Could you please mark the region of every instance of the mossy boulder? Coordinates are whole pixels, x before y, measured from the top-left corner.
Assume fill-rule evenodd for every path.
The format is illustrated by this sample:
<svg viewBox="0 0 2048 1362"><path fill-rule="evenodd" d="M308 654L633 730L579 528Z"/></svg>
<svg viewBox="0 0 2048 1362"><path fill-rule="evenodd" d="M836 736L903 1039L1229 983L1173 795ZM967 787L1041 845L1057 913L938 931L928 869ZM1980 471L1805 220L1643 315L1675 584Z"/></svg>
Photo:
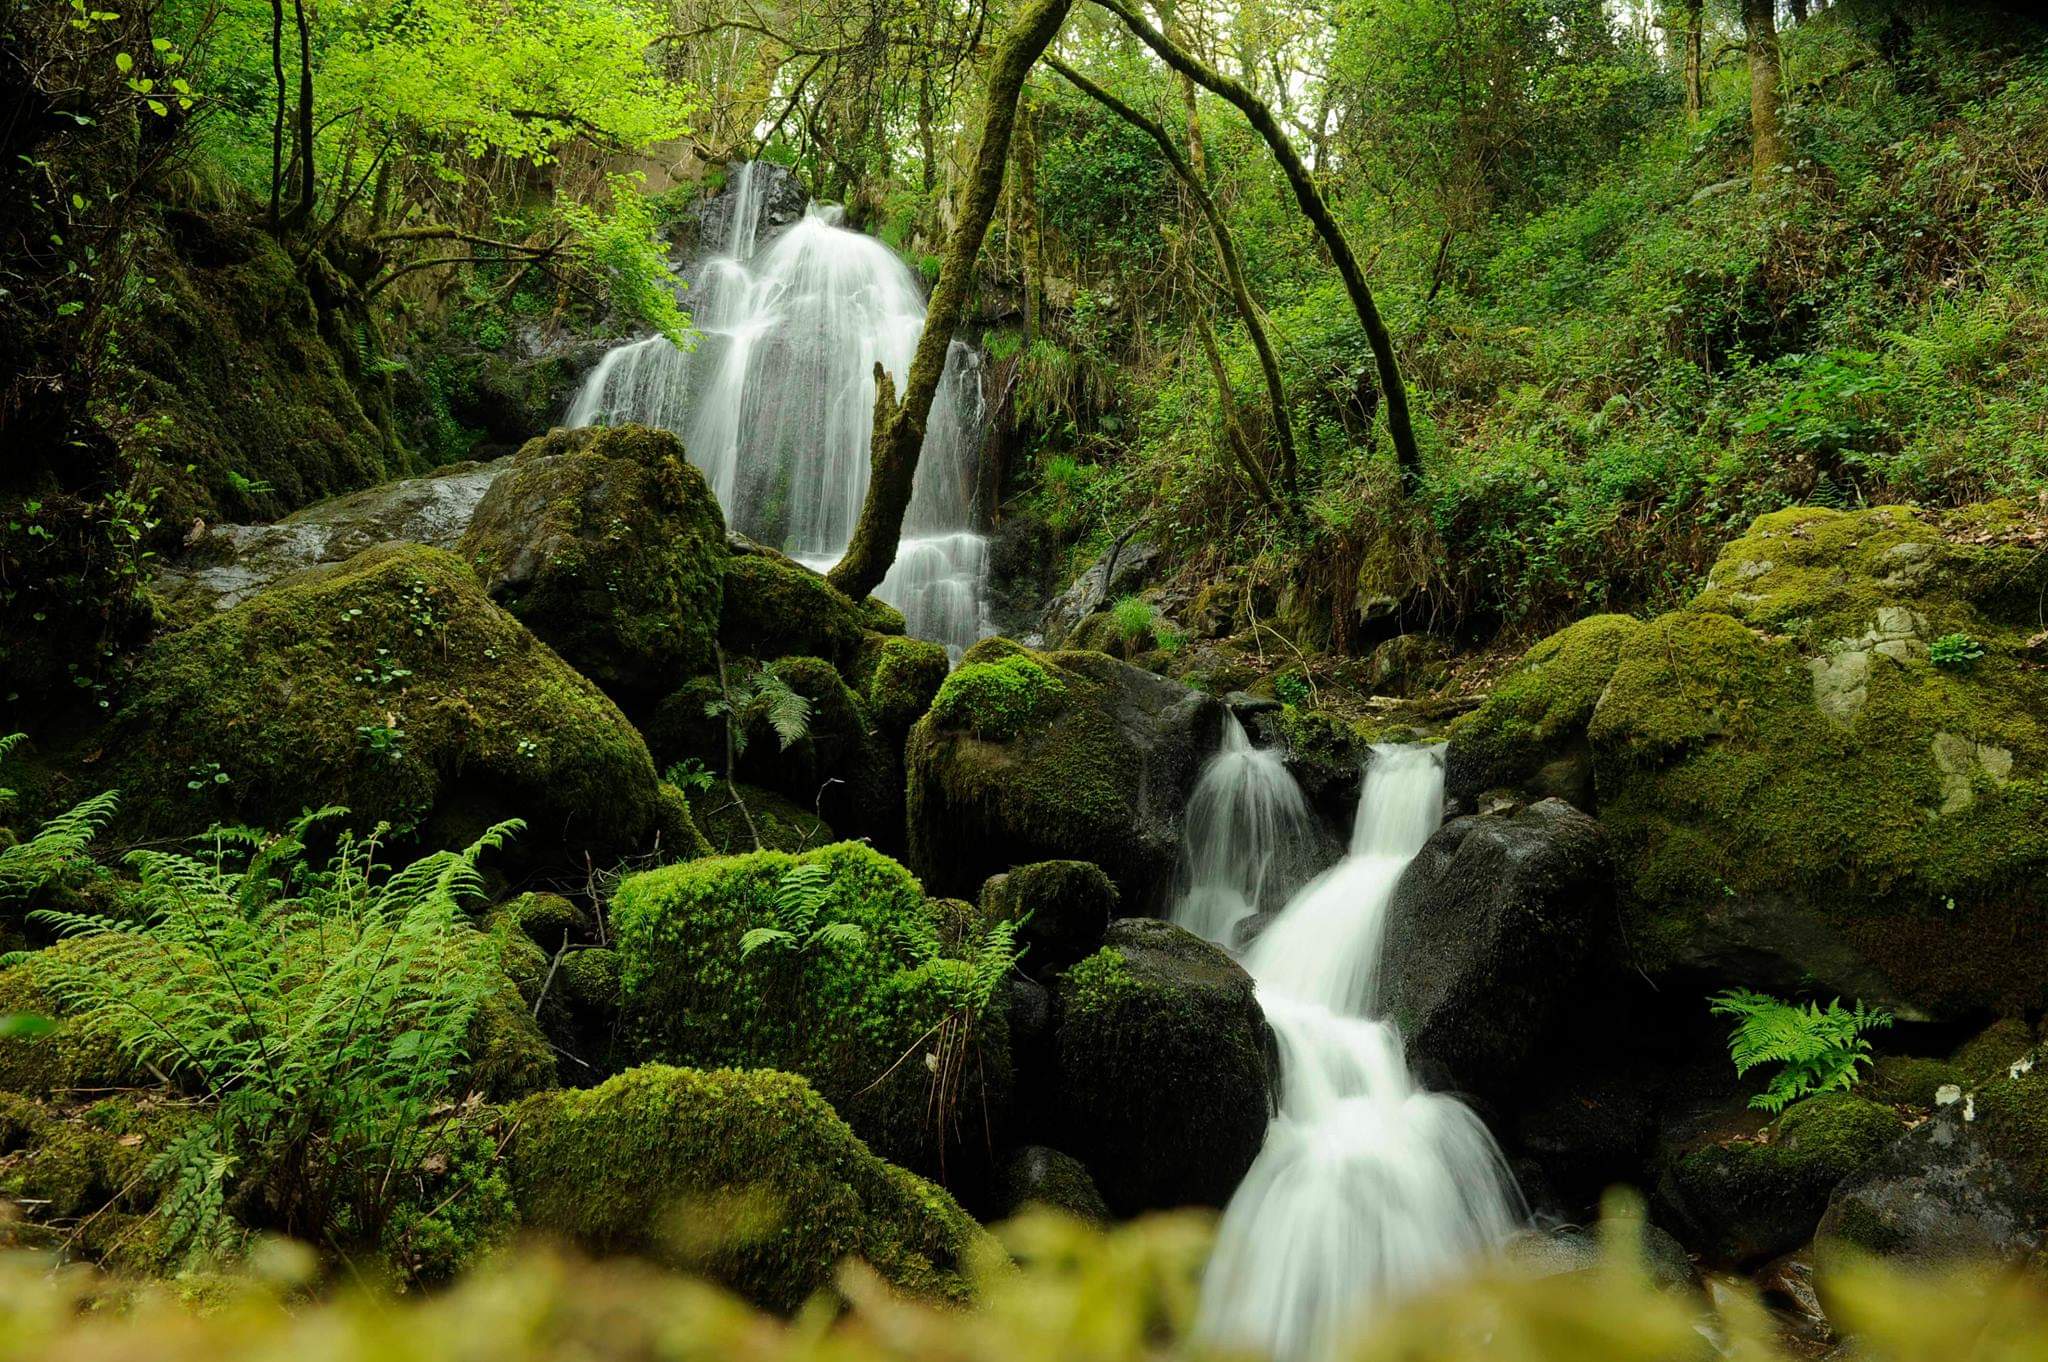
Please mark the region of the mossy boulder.
<svg viewBox="0 0 2048 1362"><path fill-rule="evenodd" d="M1007 1036L1000 1008L988 1008L975 1025L976 1062L962 1080L955 1118L936 1128L930 1108L934 1072L924 1060L934 1027L971 997L975 970L965 959L923 953L904 944L906 932L957 941L962 926L898 863L859 843L840 843L795 856L769 851L709 859L635 875L621 884L611 907L612 926L619 955L625 1045L631 1059L712 1067L769 1067L804 1074L878 1153L921 1169L966 1168L982 1140L963 1141L960 1133L1000 1124L1008 1076ZM751 929L783 925L802 933L787 949L768 945L742 957L741 941ZM810 897L809 927L796 927L777 900L800 890ZM853 940L808 940L812 930L841 922L858 930Z"/></svg>
<svg viewBox="0 0 2048 1362"><path fill-rule="evenodd" d="M1042 1145L1028 1145L1013 1152L1005 1162L1001 1174L1000 1207L1003 1218L1010 1218L1035 1208L1049 1208L1095 1224L1108 1225L1111 1215L1086 1167L1070 1155Z"/></svg>
<svg viewBox="0 0 2048 1362"><path fill-rule="evenodd" d="M948 676L950 664L943 646L934 642L884 634L868 634L859 651L853 673L873 723L899 740L928 709Z"/></svg>
<svg viewBox="0 0 2048 1362"><path fill-rule="evenodd" d="M2038 522L2008 502L1939 515L1895 507L1856 512L1800 508L1763 517L1725 550L1693 605L1643 624L1586 621L1532 650L1527 664L1450 735L1454 795L1506 781L1538 792L1555 754L1585 743L1591 762L1590 804L1614 839L1630 941L1649 972L1684 968L1786 994L1806 984L1892 1006L1911 1018L2015 1011L2048 1005L2048 958L2014 957L2009 943L2048 926L2048 679L2038 664L2036 603L2048 586L2048 562L2032 545Z"/></svg>
<svg viewBox="0 0 2048 1362"><path fill-rule="evenodd" d="M142 655L104 748L115 756L109 783L124 790L123 822L137 836L193 832L221 819L278 827L305 808L339 803L362 825L382 820L437 842L463 841L494 819L518 815L530 825L518 846L537 855L565 843L611 851L639 845L655 824L657 784L645 745L615 705L484 594L474 575L453 555L420 546L386 545L269 589L243 604L157 641Z"/></svg>
<svg viewBox="0 0 2048 1362"><path fill-rule="evenodd" d="M681 788L664 780L658 787L655 823L655 851L663 862L687 860L713 854L713 847L697 824L688 796Z"/></svg>
<svg viewBox="0 0 2048 1362"><path fill-rule="evenodd" d="M729 653L765 659L796 655L822 657L836 667L850 667L855 661L867 631L890 620L873 614L830 585L823 575L776 551L738 540L727 571L719 638ZM894 632L902 632L901 615L896 615Z"/></svg>
<svg viewBox="0 0 2048 1362"><path fill-rule="evenodd" d="M1120 1214L1190 1205L1222 1206L1249 1169L1266 1135L1275 1069L1273 1044L1250 977L1220 949L1174 925L1154 919L1121 919L1110 926L1104 947L1063 974L1057 987L1060 1143L1085 1162L1111 1208Z"/></svg>
<svg viewBox="0 0 2048 1362"><path fill-rule="evenodd" d="M829 824L810 811L773 792L743 784L732 786L720 779L707 787L688 792L689 808L711 854L724 856L763 850L796 853L816 850L838 840Z"/></svg>
<svg viewBox="0 0 2048 1362"><path fill-rule="evenodd" d="M1725 1139L1666 1156L1657 1188L1659 1203L1688 1244L1720 1265L1740 1266L1758 1263L1801 1246L1814 1234L1835 1188L1872 1166L1906 1128L1896 1112L1852 1093L1827 1093L1798 1102L1754 1136Z"/></svg>
<svg viewBox="0 0 2048 1362"><path fill-rule="evenodd" d="M38 1099L94 1089L108 1089L149 1082L149 1077L109 1033L63 1019L60 1001L39 983L38 959L48 953L52 959L81 947L61 941L0 972L0 1015L30 1015L53 1021L54 1028L40 1035L0 1037L0 1091Z"/></svg>
<svg viewBox="0 0 2048 1362"><path fill-rule="evenodd" d="M1126 910L1156 905L1170 882L1178 851L1179 820L1203 761L1219 742L1226 711L1218 700L1096 653L1034 653L1007 640L989 639L969 649L907 741L909 861L936 891L972 895L989 876L1035 860L1083 860L1099 865L1117 885Z"/></svg>
<svg viewBox="0 0 2048 1362"><path fill-rule="evenodd" d="M681 441L667 431L639 425L553 430L527 443L482 497L458 550L475 568L488 593L585 675L626 701L657 698L677 678L713 666L728 555L722 511L702 475L688 463Z"/></svg>
<svg viewBox="0 0 2048 1362"><path fill-rule="evenodd" d="M806 702L808 715L802 736L785 745L766 712L755 712L747 722L747 740L736 766L741 781L774 791L803 808L809 808L848 836L865 837L893 849L901 842L903 781L899 740L892 741L871 723L866 706L831 664L820 657L790 656L765 664L767 672Z"/></svg>
<svg viewBox="0 0 2048 1362"><path fill-rule="evenodd" d="M1044 977L1079 962L1099 948L1117 909L1117 891L1104 872L1092 863L1068 860L1031 863L990 878L982 888L980 904L989 920L1019 922L1018 938L1028 949L1021 968L1034 977Z"/></svg>
<svg viewBox="0 0 2048 1362"><path fill-rule="evenodd" d="M806 1081L791 1074L646 1066L627 1071L590 1090L541 1094L516 1108L507 1155L517 1204L527 1226L571 1237L594 1251L655 1252L707 1273L761 1306L788 1312L829 1284L842 1261L857 1257L905 1293L940 1300L965 1300L969 1260L993 1249L985 1234L946 1192L875 1156Z"/></svg>

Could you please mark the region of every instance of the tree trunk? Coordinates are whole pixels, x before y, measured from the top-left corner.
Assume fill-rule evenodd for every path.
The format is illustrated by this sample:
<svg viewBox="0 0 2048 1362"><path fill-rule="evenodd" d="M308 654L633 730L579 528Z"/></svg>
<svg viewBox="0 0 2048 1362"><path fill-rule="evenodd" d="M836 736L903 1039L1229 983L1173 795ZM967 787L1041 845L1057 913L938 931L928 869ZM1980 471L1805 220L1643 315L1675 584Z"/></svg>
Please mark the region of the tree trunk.
<svg viewBox="0 0 2048 1362"><path fill-rule="evenodd" d="M284 131L287 115L287 90L283 61L283 0L272 0L272 24L271 41L275 94L268 222L273 231L278 230L281 220L281 201L284 172L283 147Z"/></svg>
<svg viewBox="0 0 2048 1362"><path fill-rule="evenodd" d="M1790 0L1790 13L1792 21L1795 25L1804 23L1808 16L1808 5L1807 0Z"/></svg>
<svg viewBox="0 0 2048 1362"><path fill-rule="evenodd" d="M1241 262L1226 223L1197 171L1182 154L1164 126L1128 105L1055 57L1046 57L1047 64L1084 93L1151 137L1202 213L1240 314L1260 362L1267 388L1273 426L1281 454L1281 481L1290 505L1299 502L1297 455L1285 391L1276 356L1261 316L1244 279ZM1200 155L1198 136L1190 135L1190 155ZM1269 488L1262 493L1269 502L1273 500ZM1235 403L1226 397L1226 412ZM1233 428L1242 430L1232 417ZM1218 360L1219 381L1223 381Z"/></svg>
<svg viewBox="0 0 2048 1362"><path fill-rule="evenodd" d="M1242 86L1176 46L1121 0L1098 0L1173 69L1203 85L1240 109L1266 142L1285 173L1299 205L1330 251L1374 354L1386 402L1388 423L1404 487L1412 492L1421 481L1420 456L1410 418L1407 395L1389 333L1377 309L1355 253L1308 172L1269 109Z"/></svg>
<svg viewBox="0 0 2048 1362"><path fill-rule="evenodd" d="M1775 0L1744 0L1744 19L1751 88L1752 160L1752 188L1758 192L1769 187L1774 173L1785 163L1787 151L1781 124L1781 70L1779 44L1775 26Z"/></svg>
<svg viewBox="0 0 2048 1362"><path fill-rule="evenodd" d="M1703 85L1704 56L1703 52L1704 0L1687 0L1685 7L1685 26L1683 37L1685 111L1688 124L1696 124L1702 115L1704 98Z"/></svg>
<svg viewBox="0 0 2048 1362"><path fill-rule="evenodd" d="M300 88L295 139L296 157L299 174L299 196L281 225L289 231L309 220L314 207L316 183L314 159L315 125L314 86L309 22L304 0L294 0L294 10L300 50Z"/></svg>
<svg viewBox="0 0 2048 1362"><path fill-rule="evenodd" d="M1044 291L1042 226L1036 189L1038 113L1027 100L1020 107L1017 124L1016 157L1017 166L1016 203L1021 219L1020 227L1023 286L1024 322L1027 339L1035 340L1040 334Z"/></svg>
<svg viewBox="0 0 2048 1362"><path fill-rule="evenodd" d="M878 587L895 558L929 416L953 334L963 316L977 256L1001 193L1021 90L1031 67L1058 33L1073 0L1033 0L995 57L988 80L982 133L972 172L960 204L959 219L948 244L901 400L897 400L890 385L878 381L871 454L871 478L856 529L844 557L829 575L833 585L858 601Z"/></svg>

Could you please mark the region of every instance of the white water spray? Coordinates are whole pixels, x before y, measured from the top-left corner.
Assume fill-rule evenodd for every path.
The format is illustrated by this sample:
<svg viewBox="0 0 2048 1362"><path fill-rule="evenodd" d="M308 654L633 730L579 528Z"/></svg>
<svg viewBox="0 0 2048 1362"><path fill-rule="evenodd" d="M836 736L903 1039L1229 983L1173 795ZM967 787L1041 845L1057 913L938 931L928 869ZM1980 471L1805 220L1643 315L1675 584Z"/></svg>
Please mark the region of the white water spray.
<svg viewBox="0 0 2048 1362"><path fill-rule="evenodd" d="M1301 890L1253 943L1243 959L1280 1047L1282 1096L1263 1148L1223 1216L1204 1286L1199 1332L1215 1344L1259 1351L1285 1362L1322 1362L1369 1322L1374 1306L1447 1274L1506 1238L1520 1216L1520 1196L1492 1138L1475 1114L1455 1098L1425 1091L1409 1073L1398 1029L1372 1012L1387 909L1398 877L1441 821L1442 749L1416 746L1375 747L1348 856Z"/></svg>
<svg viewBox="0 0 2048 1362"><path fill-rule="evenodd" d="M1173 921L1210 940L1232 947L1241 924L1256 914L1279 910L1315 869L1316 823L1278 750L1257 748L1234 715L1227 715L1221 748L1204 767L1187 806Z"/></svg>
<svg viewBox="0 0 2048 1362"><path fill-rule="evenodd" d="M736 199L726 240L699 267L690 302L699 339L688 354L658 335L611 349L585 381L565 418L570 426L634 421L675 430L716 494L733 528L822 570L837 562L851 538L868 483L876 363L885 366L901 391L925 321L925 304L909 268L880 242L841 226L839 208L813 205L799 223L759 240L767 182L749 162L727 189ZM971 348L954 342L935 398L896 561L876 594L904 611L910 634L944 643L953 657L986 633L982 602L987 557L985 539L971 532L974 473L985 421L978 358Z"/></svg>

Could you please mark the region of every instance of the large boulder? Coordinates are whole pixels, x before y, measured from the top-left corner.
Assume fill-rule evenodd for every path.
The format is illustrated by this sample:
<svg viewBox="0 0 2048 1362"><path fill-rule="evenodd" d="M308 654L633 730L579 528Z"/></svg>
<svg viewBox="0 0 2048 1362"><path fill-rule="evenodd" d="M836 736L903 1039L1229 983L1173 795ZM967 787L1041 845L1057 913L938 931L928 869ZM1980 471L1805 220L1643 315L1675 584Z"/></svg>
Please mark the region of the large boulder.
<svg viewBox="0 0 2048 1362"><path fill-rule="evenodd" d="M139 836L191 832L223 819L277 827L307 808L342 804L360 825L383 821L436 842L462 842L493 820L517 816L530 825L519 847L536 851L567 843L609 852L636 847L655 824L657 783L647 749L615 704L488 598L468 568L443 550L389 544L289 581L154 643L139 657L123 706L104 739L127 830Z"/></svg>
<svg viewBox="0 0 2048 1362"><path fill-rule="evenodd" d="M769 851L701 860L634 875L621 884L611 906L611 922L619 958L624 1047L630 1059L711 1067L768 1067L804 1074L877 1151L896 1161L952 1175L971 1175L983 1130L1000 1123L1009 1074L1005 1013L998 1005L980 1011L958 1037L972 1061L961 1075L939 1074L936 1027L970 1000L976 970L957 945L958 924L899 864L863 845L849 841L795 856ZM795 940L742 955L741 942L752 929L779 927L800 933ZM850 939L811 939L812 932L839 923L853 930ZM942 1076L953 1110L935 1113L932 1104Z"/></svg>
<svg viewBox="0 0 2048 1362"><path fill-rule="evenodd" d="M485 493L461 541L460 552L475 567L489 593L578 669L617 696L653 700L683 677L713 666L728 555L723 517L715 497L673 433L644 426L555 429L527 443Z"/></svg>
<svg viewBox="0 0 2048 1362"><path fill-rule="evenodd" d="M1178 927L1155 919L1122 919L1110 925L1103 948L1066 972L1058 984L1059 1026L1057 1040L1063 1145L1087 1164L1110 1207L1120 1214L1188 1205L1222 1206L1248 1171L1263 1142L1271 1110L1276 1062L1273 1043L1250 978L1224 951Z"/></svg>
<svg viewBox="0 0 2048 1362"><path fill-rule="evenodd" d="M734 535L729 537L731 556L726 579L719 637L728 654L768 660L793 655L819 657L844 670L852 670L868 633L902 635L905 625L900 613L872 597L857 603L833 586L821 574L776 551Z"/></svg>
<svg viewBox="0 0 2048 1362"><path fill-rule="evenodd" d="M1034 653L1006 640L990 638L970 649L909 736L906 752L910 861L936 893L972 894L989 876L1032 861L1067 859L1095 862L1114 880L1127 910L1156 905L1170 882L1178 851L1179 820L1204 758L1218 745L1226 710L1215 699L1097 653Z"/></svg>
<svg viewBox="0 0 2048 1362"><path fill-rule="evenodd" d="M1018 940L1028 948L1021 967L1033 977L1043 977L1071 966L1099 949L1111 920L1116 916L1117 898L1115 887L1099 867L1081 861L1048 861L1025 865L989 879L982 888L980 903L989 920L1018 922Z"/></svg>
<svg viewBox="0 0 2048 1362"><path fill-rule="evenodd" d="M1894 507L1847 513L1805 507L1764 516L1724 552L1691 606L1646 623L1589 620L1539 645L1482 708L1452 728L1449 773L1457 797L1509 783L1531 793L1582 787L1614 843L1629 941L1650 974L1681 970L1785 993L1809 984L1925 1018L2037 1009L2048 1003L2048 957L2012 954L2011 943L2048 925L2048 672L2040 667L2038 603L2048 584L2040 518L2007 502L1938 515Z"/></svg>
<svg viewBox="0 0 2048 1362"><path fill-rule="evenodd" d="M1553 798L1510 816L1477 815L1455 819L1437 831L1401 875L1389 905L1376 1009L1399 1024L1413 1058L1433 1082L1497 1100L1522 1092L1549 1058L1560 1029L1585 1008L1614 929L1612 874L1604 838L1597 822Z"/></svg>
<svg viewBox="0 0 2048 1362"><path fill-rule="evenodd" d="M654 1253L709 1274L762 1307L791 1311L830 1282L844 1259L860 1258L902 1292L942 1300L965 1300L969 1260L991 1248L986 1235L946 1192L875 1156L803 1079L789 1074L648 1066L627 1071L590 1090L541 1093L513 1110L507 1169L522 1220L535 1229L570 1237L591 1250Z"/></svg>

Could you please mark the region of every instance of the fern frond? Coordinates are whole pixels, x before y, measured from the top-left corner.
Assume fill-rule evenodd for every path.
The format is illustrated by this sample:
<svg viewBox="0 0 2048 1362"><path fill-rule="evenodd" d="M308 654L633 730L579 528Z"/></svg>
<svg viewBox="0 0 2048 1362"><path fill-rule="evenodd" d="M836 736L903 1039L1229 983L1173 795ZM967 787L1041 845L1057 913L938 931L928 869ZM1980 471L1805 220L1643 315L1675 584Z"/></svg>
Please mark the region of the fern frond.
<svg viewBox="0 0 2048 1362"><path fill-rule="evenodd" d="M88 846L111 819L118 805L118 792L106 791L83 801L46 822L31 839L0 850L0 903L25 899L74 870L88 864Z"/></svg>
<svg viewBox="0 0 2048 1362"><path fill-rule="evenodd" d="M913 914L893 919L889 924L891 933L914 966L936 962L943 954L943 945L939 926L936 920L924 914Z"/></svg>
<svg viewBox="0 0 2048 1362"><path fill-rule="evenodd" d="M739 944L739 954L742 959L749 957L757 950L772 944L787 949L795 946L797 939L792 933L777 928L756 927L747 931L742 937Z"/></svg>
<svg viewBox="0 0 2048 1362"><path fill-rule="evenodd" d="M811 712L809 700L793 689L782 676L765 670L756 675L753 683L756 697L783 751L809 737Z"/></svg>
<svg viewBox="0 0 2048 1362"><path fill-rule="evenodd" d="M817 929L806 942L806 948L812 945L819 945L842 951L858 950L866 944L867 934L861 926L852 922L840 921L827 924Z"/></svg>
<svg viewBox="0 0 2048 1362"><path fill-rule="evenodd" d="M1867 1008L1860 1000L1853 1009L1844 1009L1838 997L1824 1008L1813 1002L1794 1004L1752 990L1733 989L1710 998L1711 1012L1737 1021L1729 1039L1729 1053L1740 1077L1765 1064L1782 1066L1750 1105L1776 1113L1800 1098L1823 1091L1848 1091L1860 1078L1858 1066L1874 1062L1866 1032L1891 1026L1893 1018L1887 1010Z"/></svg>

